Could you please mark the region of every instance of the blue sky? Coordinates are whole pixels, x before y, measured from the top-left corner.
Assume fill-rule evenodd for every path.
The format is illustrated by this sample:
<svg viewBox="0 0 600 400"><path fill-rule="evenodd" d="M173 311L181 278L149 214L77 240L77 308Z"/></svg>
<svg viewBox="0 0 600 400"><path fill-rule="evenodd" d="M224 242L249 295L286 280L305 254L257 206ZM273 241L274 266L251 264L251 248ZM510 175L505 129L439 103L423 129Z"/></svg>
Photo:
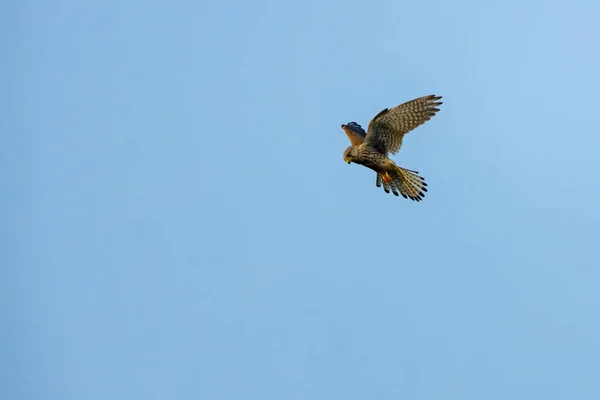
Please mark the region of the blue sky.
<svg viewBox="0 0 600 400"><path fill-rule="evenodd" d="M590 1L316 2L72 1L7 3L0 13L1 85L2 272L1 397L9 399L447 399L600 399L600 264L597 253L600 230L600 116L595 97L600 88L599 3ZM421 172L430 190L421 204L395 197L375 187L374 172L341 159L348 142L339 125L354 120L365 126L379 110L431 93L445 96L439 115L407 136L396 163Z"/></svg>

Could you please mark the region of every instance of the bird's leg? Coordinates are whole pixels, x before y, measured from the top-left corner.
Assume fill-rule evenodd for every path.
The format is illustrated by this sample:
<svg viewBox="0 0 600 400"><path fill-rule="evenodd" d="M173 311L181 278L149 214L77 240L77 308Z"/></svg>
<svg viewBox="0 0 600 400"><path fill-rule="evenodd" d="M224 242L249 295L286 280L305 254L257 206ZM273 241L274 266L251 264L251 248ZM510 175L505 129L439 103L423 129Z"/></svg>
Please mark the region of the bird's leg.
<svg viewBox="0 0 600 400"><path fill-rule="evenodd" d="M393 180L392 176L386 171L381 174L381 176L383 181L389 184L391 184Z"/></svg>

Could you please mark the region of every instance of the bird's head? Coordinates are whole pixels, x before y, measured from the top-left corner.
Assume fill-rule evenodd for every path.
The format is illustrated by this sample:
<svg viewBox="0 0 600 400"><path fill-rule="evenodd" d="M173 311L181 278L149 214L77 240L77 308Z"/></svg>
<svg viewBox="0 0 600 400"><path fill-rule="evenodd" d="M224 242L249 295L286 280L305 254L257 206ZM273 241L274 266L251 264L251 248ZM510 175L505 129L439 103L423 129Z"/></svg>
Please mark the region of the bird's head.
<svg viewBox="0 0 600 400"><path fill-rule="evenodd" d="M349 165L357 156L357 150L355 146L349 146L344 152L344 156L343 154L344 161L348 163Z"/></svg>

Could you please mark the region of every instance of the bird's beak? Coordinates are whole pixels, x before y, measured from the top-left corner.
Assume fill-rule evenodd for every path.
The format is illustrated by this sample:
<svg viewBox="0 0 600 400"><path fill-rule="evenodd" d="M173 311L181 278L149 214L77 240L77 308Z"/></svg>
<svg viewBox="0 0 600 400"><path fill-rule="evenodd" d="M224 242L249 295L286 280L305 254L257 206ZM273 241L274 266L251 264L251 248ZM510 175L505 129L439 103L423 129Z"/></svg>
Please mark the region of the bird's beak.
<svg viewBox="0 0 600 400"><path fill-rule="evenodd" d="M349 165L351 162L352 161L348 158L345 158L345 160Z"/></svg>

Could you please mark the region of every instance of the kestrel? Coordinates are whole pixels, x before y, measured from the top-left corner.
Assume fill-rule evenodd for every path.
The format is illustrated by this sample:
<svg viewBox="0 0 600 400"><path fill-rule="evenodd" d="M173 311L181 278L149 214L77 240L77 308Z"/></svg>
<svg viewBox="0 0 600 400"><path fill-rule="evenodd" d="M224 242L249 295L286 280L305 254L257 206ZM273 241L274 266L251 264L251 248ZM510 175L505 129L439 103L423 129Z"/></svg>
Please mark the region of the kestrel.
<svg viewBox="0 0 600 400"><path fill-rule="evenodd" d="M367 132L356 122L340 125L350 140L351 146L346 149L343 156L348 165L352 162L363 165L377 172L376 187L383 186L386 193L392 192L397 197L399 193L405 198L409 198L416 201L421 201L427 191L424 179L418 175L417 171L410 170L399 167L388 157L388 153L396 154L400 149L404 135L427 121L436 114L439 109L441 96L429 95L402 104L391 109L384 109L370 121Z"/></svg>

